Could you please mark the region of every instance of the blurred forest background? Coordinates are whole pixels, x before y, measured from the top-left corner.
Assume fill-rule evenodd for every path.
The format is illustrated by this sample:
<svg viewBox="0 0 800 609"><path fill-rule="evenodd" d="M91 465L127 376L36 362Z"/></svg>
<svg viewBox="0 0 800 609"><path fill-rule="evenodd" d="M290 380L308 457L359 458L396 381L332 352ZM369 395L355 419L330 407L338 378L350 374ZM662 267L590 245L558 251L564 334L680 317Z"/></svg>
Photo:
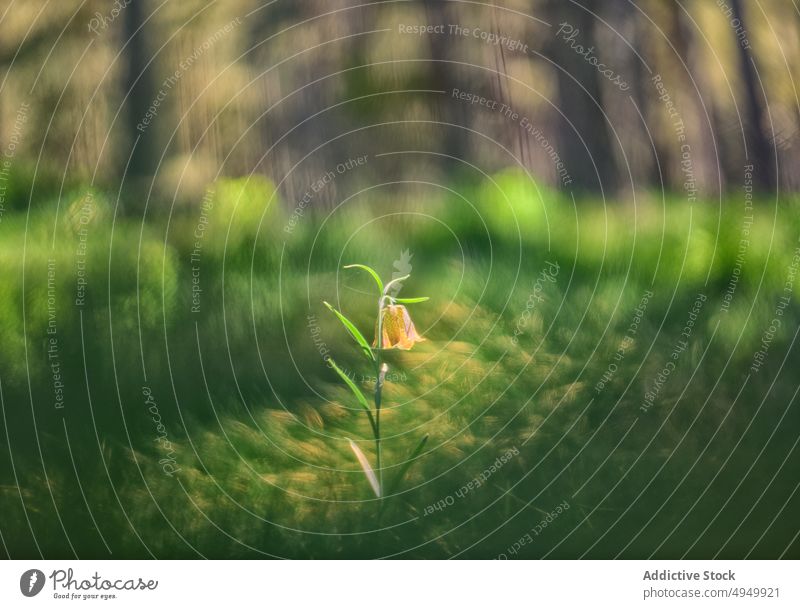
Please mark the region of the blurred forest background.
<svg viewBox="0 0 800 609"><path fill-rule="evenodd" d="M0 554L15 558L386 557L799 558L800 483L798 382L800 314L800 103L800 11L795 0L396 0L0 0ZM354 439L373 460L370 430L352 395L323 359L328 351L368 396L376 383L322 300L333 302L368 336L374 323L375 296L369 278L340 268L346 263L369 263L386 279L411 271L402 295L432 297L411 309L418 330L428 339L410 351L386 354L392 374L385 387L383 463L388 475L403 471L420 436L431 436L381 513L345 438ZM509 453L514 456L464 496L455 494Z"/></svg>
<svg viewBox="0 0 800 609"><path fill-rule="evenodd" d="M495 140L540 179L557 186L558 178L551 156L518 125L495 112L477 110L449 95L453 87L505 103L538 126L569 168L575 187L615 194L624 190L658 188L680 191L685 183L675 132L651 77L661 75L686 127L692 150L694 176L699 195L712 196L741 181L746 155L757 164L756 180L763 190L798 189L798 101L796 83L800 20L791 0L735 1L521 0L501 3L411 1L364 4L344 0L185 2L134 1L112 18L113 3L96 0L77 2L5 2L0 46L2 140L8 142L20 104L30 103L30 120L15 164L36 165L37 175L111 185L157 175L156 192L194 199L216 175L237 176L261 173L279 183L286 201L294 201L311 180L327 170L325 158L344 159L349 149L374 147L376 129L366 129L347 138L330 139L364 125L398 121L444 121L464 128L394 123L379 131L399 148L419 148L467 158L488 169L510 165L508 154L474 135L471 129ZM525 50L446 32L419 36L399 33L399 24L458 24L524 42ZM624 92L575 51L575 43L590 50L631 86ZM165 93L152 124L142 133L136 128L161 90ZM568 43L554 34L565 21L580 33ZM412 161L397 164L397 179L414 172ZM324 154L305 155L327 141ZM439 159L442 172L453 168L444 156Z"/></svg>

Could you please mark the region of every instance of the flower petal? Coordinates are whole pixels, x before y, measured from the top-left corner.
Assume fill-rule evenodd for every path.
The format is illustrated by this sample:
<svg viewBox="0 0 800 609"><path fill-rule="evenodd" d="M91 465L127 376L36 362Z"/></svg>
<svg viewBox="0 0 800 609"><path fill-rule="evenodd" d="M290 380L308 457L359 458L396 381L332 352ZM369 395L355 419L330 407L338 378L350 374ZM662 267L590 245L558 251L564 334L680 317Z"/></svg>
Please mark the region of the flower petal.
<svg viewBox="0 0 800 609"><path fill-rule="evenodd" d="M382 347L386 349L399 348L397 349L407 350L413 347L416 342L420 342L426 340L418 334L407 310L403 305L389 305L383 308L381 315L382 337ZM373 346L377 346L377 339Z"/></svg>

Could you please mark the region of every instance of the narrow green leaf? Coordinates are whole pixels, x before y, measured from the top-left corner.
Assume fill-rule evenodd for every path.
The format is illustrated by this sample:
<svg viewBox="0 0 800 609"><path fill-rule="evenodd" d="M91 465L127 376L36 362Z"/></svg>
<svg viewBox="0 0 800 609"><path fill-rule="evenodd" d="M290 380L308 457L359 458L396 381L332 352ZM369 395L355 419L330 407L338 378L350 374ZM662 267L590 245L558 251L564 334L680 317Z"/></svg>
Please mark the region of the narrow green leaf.
<svg viewBox="0 0 800 609"><path fill-rule="evenodd" d="M366 413L374 433L376 433L376 425L367 399L358 387L346 373L340 369L333 359L329 358L328 361L333 369L334 369L345 382L351 390Z"/></svg>
<svg viewBox="0 0 800 609"><path fill-rule="evenodd" d="M380 278L376 271L368 266L360 264L352 264L342 267L345 269L357 268L365 271L371 275L377 284L379 289L380 293L383 293L384 288L383 283Z"/></svg>
<svg viewBox="0 0 800 609"><path fill-rule="evenodd" d="M350 447L356 456L368 481L376 495L379 499L381 496L381 491L379 482L372 468L363 452L361 450L352 440L348 439Z"/></svg>
<svg viewBox="0 0 800 609"><path fill-rule="evenodd" d="M402 304L412 304L424 302L429 300L429 297L417 297L413 298L393 298L394 302Z"/></svg>
<svg viewBox="0 0 800 609"><path fill-rule="evenodd" d="M387 495L392 495L399 486L400 482L402 481L412 464L422 451L429 438L429 434L426 434L422 439L398 472L397 474L390 484Z"/></svg>
<svg viewBox="0 0 800 609"><path fill-rule="evenodd" d="M357 343L361 346L366 357L372 361L375 361L375 356L368 342L354 324L331 305L327 302L323 301L326 307L334 313Z"/></svg>
<svg viewBox="0 0 800 609"><path fill-rule="evenodd" d="M384 295L388 294L389 289L395 284L403 281L409 278L411 274L408 274L401 277L394 279L387 283L382 292L383 296Z"/></svg>

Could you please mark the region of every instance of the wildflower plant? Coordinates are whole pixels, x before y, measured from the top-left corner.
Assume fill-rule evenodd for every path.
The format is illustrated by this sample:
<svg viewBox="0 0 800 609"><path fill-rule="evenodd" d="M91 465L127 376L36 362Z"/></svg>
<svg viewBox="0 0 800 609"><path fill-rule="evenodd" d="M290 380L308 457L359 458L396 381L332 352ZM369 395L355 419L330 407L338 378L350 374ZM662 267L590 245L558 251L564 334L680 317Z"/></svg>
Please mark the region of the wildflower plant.
<svg viewBox="0 0 800 609"><path fill-rule="evenodd" d="M422 451L428 439L427 434L423 437L388 485L384 486L381 439L381 410L384 384L389 368L383 357L386 350L393 349L407 350L425 339L418 334L405 305L426 302L429 297L397 298L393 289L400 283L408 279L410 275L394 278L385 285L375 270L363 264L344 265L344 269L359 269L369 274L376 283L379 295L377 300L374 341L370 344L356 326L339 311L327 302L323 301L326 307L334 314L357 344L360 352L375 370L374 398L372 407L359 386L329 357L328 362L331 367L342 379L351 391L368 418L373 435L375 447L375 469L371 466L370 461L362 450L352 439L348 439L349 445L360 465L375 495L380 499L393 494L406 474L410 466Z"/></svg>

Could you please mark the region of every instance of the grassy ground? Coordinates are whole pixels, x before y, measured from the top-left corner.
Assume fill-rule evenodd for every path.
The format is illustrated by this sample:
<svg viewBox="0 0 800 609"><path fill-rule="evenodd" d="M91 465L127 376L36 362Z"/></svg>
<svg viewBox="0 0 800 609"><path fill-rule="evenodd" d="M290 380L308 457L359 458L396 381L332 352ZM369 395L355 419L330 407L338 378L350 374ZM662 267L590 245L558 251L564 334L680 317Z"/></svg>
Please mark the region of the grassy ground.
<svg viewBox="0 0 800 609"><path fill-rule="evenodd" d="M256 179L220 181L201 208L118 206L109 193L75 189L60 201L43 196L29 211L7 211L0 224L0 382L3 414L0 433L0 528L3 551L14 558L118 557L592 557L800 557L798 531L797 380L798 289L790 280L800 226L797 202L756 201L752 228L740 199L694 203L650 197L627 204L577 203L507 173L452 191L420 185L414 192L367 191L328 215L309 207L292 217L268 183ZM386 476L397 472L423 433L432 436L396 495L387 499L382 516L345 438L357 439L372 459L369 425L344 386L322 360L325 349L368 390L373 385L349 339L321 302L335 302L370 335L374 303L368 277L340 270L343 264L363 261L389 277L407 249L413 270L402 294L432 296L412 310L418 328L429 339L408 353L391 352L384 421ZM757 373L750 367L784 295L791 296ZM55 392L54 381L63 383L63 404ZM664 383L657 378L671 361Z"/></svg>

